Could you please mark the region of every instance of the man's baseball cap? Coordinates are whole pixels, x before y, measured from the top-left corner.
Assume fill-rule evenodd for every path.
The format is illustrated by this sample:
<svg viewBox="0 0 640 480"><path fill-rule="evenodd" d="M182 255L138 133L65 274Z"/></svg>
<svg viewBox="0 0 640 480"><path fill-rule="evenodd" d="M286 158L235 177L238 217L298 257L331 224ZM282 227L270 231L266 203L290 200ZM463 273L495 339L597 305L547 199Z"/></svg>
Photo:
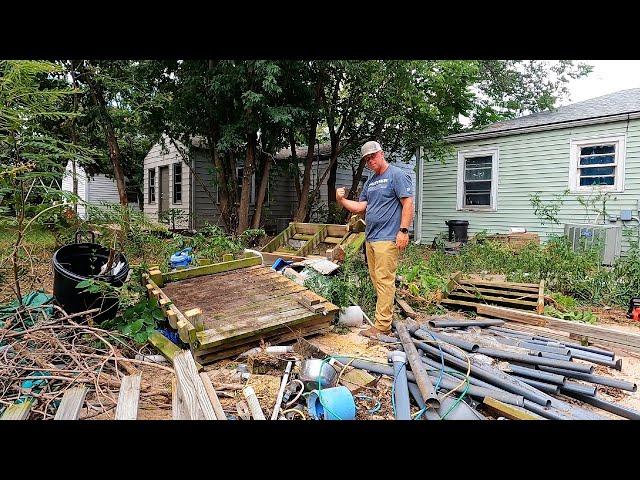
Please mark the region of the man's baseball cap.
<svg viewBox="0 0 640 480"><path fill-rule="evenodd" d="M366 156L377 152L382 151L382 149L379 143L375 141L367 141L361 148L361 158L362 158Z"/></svg>

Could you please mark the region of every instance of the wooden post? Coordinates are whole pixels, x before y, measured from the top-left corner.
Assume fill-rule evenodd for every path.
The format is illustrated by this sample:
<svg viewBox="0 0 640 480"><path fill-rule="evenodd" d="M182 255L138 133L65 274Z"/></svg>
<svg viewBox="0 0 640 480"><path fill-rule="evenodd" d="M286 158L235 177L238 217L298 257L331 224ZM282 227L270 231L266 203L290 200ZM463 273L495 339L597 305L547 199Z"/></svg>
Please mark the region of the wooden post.
<svg viewBox="0 0 640 480"><path fill-rule="evenodd" d="M543 314L544 312L544 288L545 284L544 280L541 280L539 286L538 299L537 306L536 310L538 314Z"/></svg>
<svg viewBox="0 0 640 480"><path fill-rule="evenodd" d="M118 402L116 409L115 420L136 420L137 418L141 379L141 373L138 374L126 376L122 379Z"/></svg>
<svg viewBox="0 0 640 480"><path fill-rule="evenodd" d="M149 272L149 277L157 286L161 287L164 285L162 273L159 269L154 269Z"/></svg>
<svg viewBox="0 0 640 480"><path fill-rule="evenodd" d="M7 407L0 418L0 420L25 420L28 418L34 399L30 397L23 402L19 404L15 403Z"/></svg>
<svg viewBox="0 0 640 480"><path fill-rule="evenodd" d="M184 315L187 319L194 327L196 332L203 331L204 329L204 324L202 310L199 308L196 308L186 311Z"/></svg>
<svg viewBox="0 0 640 480"><path fill-rule="evenodd" d="M440 401L436 394L433 386L427 374L423 363L422 362L405 324L400 322L394 322L397 331L413 373L426 405L437 411L440 407Z"/></svg>

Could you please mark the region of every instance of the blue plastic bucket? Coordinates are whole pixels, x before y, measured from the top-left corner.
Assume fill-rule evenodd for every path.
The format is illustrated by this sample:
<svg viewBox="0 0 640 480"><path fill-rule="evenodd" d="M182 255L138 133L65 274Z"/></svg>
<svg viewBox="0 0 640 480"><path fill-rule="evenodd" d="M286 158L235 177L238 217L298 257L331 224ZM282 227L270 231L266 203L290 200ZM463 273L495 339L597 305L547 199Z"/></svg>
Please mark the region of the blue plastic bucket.
<svg viewBox="0 0 640 480"><path fill-rule="evenodd" d="M353 397L349 389L343 385L336 387L319 390L314 390L307 396L307 409L312 418L318 420L322 418L325 420L351 420L355 419L356 409Z"/></svg>

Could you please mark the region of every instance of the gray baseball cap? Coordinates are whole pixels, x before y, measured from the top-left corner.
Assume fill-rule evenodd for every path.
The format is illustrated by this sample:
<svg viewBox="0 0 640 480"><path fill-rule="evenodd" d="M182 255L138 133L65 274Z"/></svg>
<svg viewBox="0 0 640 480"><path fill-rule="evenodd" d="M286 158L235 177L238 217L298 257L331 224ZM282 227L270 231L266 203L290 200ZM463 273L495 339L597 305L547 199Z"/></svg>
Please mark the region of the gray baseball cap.
<svg viewBox="0 0 640 480"><path fill-rule="evenodd" d="M376 152L382 151L382 149L379 143L375 141L367 141L361 148L361 158Z"/></svg>

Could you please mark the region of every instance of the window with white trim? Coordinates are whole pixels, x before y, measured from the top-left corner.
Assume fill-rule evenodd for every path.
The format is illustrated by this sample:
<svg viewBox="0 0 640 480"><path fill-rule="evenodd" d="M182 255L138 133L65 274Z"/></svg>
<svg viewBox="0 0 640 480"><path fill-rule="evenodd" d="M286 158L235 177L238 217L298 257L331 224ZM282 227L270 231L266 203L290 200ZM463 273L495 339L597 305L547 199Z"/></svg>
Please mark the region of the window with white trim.
<svg viewBox="0 0 640 480"><path fill-rule="evenodd" d="M498 149L458 151L457 210L488 210L492 211L497 209Z"/></svg>
<svg viewBox="0 0 640 480"><path fill-rule="evenodd" d="M182 163L173 163L173 203L178 204L182 203Z"/></svg>
<svg viewBox="0 0 640 480"><path fill-rule="evenodd" d="M155 201L155 168L153 169L149 169L148 172L149 177L148 178L148 203L154 203Z"/></svg>
<svg viewBox="0 0 640 480"><path fill-rule="evenodd" d="M601 190L622 192L624 188L624 165L626 145L626 140L624 135L576 140L571 140L571 155L569 181L569 190L575 193Z"/></svg>

